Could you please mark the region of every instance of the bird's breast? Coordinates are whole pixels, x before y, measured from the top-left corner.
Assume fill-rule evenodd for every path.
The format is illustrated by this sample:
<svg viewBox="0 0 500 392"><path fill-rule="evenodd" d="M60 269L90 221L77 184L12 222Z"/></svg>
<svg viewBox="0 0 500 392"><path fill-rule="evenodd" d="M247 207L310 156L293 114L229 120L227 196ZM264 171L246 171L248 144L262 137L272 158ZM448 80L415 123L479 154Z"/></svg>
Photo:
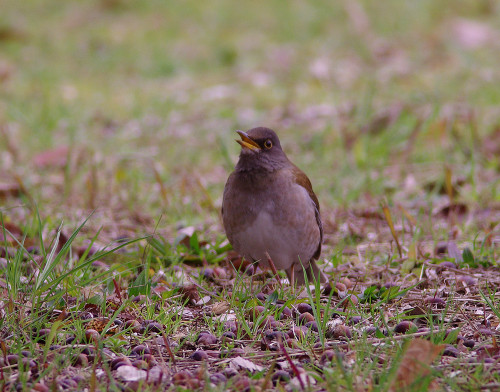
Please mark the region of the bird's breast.
<svg viewBox="0 0 500 392"><path fill-rule="evenodd" d="M266 260L265 252L269 253L277 268L286 269L299 258L304 262L309 261L315 252L320 241L320 231L316 219L315 206L306 189L299 185L292 182L281 183L277 182L270 182L268 188L263 191L253 192L247 192L243 195L235 195L231 203L224 203L224 225L235 250L247 258L255 260ZM237 222L227 217L239 216L241 220ZM241 211L247 212L241 215Z"/></svg>

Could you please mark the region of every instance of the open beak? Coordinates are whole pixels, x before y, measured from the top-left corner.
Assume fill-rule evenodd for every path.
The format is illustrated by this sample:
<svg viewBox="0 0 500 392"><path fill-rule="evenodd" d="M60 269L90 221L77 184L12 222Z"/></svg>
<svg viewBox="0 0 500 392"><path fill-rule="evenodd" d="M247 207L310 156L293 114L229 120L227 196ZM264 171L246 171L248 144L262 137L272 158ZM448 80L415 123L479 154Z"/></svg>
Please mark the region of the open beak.
<svg viewBox="0 0 500 392"><path fill-rule="evenodd" d="M237 132L241 138L241 140L236 140L236 142L240 144L243 148L245 148L256 151L261 149L259 145L256 142L249 138L249 136L244 132L239 130L235 132Z"/></svg>

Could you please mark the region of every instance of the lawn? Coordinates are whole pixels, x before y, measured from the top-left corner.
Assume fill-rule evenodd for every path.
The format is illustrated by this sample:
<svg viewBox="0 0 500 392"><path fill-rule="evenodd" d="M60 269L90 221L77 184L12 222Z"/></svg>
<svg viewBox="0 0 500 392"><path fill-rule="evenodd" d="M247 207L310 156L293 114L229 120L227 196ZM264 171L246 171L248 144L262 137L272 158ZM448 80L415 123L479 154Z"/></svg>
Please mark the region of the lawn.
<svg viewBox="0 0 500 392"><path fill-rule="evenodd" d="M500 6L493 0L285 2L281 1L229 2L99 0L77 1L3 0L0 15L0 347L0 387L7 390L209 390L448 391L491 391L500 389L500 295L500 67ZM327 286L291 287L284 278L250 264L232 251L219 218L224 184L239 156L236 131L261 125L275 129L289 158L308 174L320 202L325 235L320 265L331 281Z"/></svg>

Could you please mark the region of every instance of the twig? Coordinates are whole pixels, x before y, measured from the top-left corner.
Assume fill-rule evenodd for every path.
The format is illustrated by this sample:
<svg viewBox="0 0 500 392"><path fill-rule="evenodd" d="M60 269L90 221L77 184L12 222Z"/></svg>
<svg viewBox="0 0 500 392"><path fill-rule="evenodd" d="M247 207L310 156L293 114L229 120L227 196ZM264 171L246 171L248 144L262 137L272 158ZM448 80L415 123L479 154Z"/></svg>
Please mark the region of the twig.
<svg viewBox="0 0 500 392"><path fill-rule="evenodd" d="M389 226L392 235L396 243L398 250L398 252L401 258L403 257L401 245L400 245L397 234L395 230L390 211L386 201L385 201L383 202L382 203L382 207L385 218Z"/></svg>
<svg viewBox="0 0 500 392"><path fill-rule="evenodd" d="M276 363L276 359L272 362L271 366L268 371L261 386L261 390L263 391L267 389L267 386L271 380L272 374L273 374Z"/></svg>
<svg viewBox="0 0 500 392"><path fill-rule="evenodd" d="M167 338L163 329L162 327L161 333L164 341L164 342L167 352L169 355L171 359L175 370L176 362L175 356L171 350L171 348Z"/></svg>
<svg viewBox="0 0 500 392"><path fill-rule="evenodd" d="M168 193L160 174L159 165L155 163L151 165L155 179L158 184L160 188L160 194L165 205L168 205Z"/></svg>
<svg viewBox="0 0 500 392"><path fill-rule="evenodd" d="M480 389L483 390L500 390L500 384L498 383L488 383L490 384L485 384L480 386Z"/></svg>
<svg viewBox="0 0 500 392"><path fill-rule="evenodd" d="M427 261L424 261L423 264L428 266L431 267L438 268L442 268L464 275L474 276L475 275L471 272L469 272L462 270L460 270L456 268L447 266L446 265L436 264L431 263Z"/></svg>
<svg viewBox="0 0 500 392"><path fill-rule="evenodd" d="M301 377L301 375L298 369L287 352L280 336L278 340L279 345L286 359L289 363L294 373L298 379L302 390L305 390L305 386Z"/></svg>
<svg viewBox="0 0 500 392"><path fill-rule="evenodd" d="M119 302L120 306L121 306L123 301L122 300L121 291L119 286L116 280L116 279L113 278L112 281L114 285L116 295L117 295Z"/></svg>

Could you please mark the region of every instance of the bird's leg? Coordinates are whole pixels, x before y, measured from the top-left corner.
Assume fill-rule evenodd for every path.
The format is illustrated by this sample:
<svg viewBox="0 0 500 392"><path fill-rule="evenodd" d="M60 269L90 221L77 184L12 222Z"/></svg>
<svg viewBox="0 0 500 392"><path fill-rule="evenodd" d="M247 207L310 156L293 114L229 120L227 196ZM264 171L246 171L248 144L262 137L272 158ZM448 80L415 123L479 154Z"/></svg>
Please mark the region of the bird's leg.
<svg viewBox="0 0 500 392"><path fill-rule="evenodd" d="M290 286L292 287L292 291L296 286L304 285L304 275L302 270L296 270L295 267L295 261L290 267L290 268L286 270L287 276L289 280Z"/></svg>
<svg viewBox="0 0 500 392"><path fill-rule="evenodd" d="M294 262L291 267L290 280L290 285L293 287L295 283L295 270L294 266L295 264Z"/></svg>
<svg viewBox="0 0 500 392"><path fill-rule="evenodd" d="M266 250L265 254L269 265L273 273L275 278L277 281L279 286L282 287L280 279L275 265L268 252Z"/></svg>

